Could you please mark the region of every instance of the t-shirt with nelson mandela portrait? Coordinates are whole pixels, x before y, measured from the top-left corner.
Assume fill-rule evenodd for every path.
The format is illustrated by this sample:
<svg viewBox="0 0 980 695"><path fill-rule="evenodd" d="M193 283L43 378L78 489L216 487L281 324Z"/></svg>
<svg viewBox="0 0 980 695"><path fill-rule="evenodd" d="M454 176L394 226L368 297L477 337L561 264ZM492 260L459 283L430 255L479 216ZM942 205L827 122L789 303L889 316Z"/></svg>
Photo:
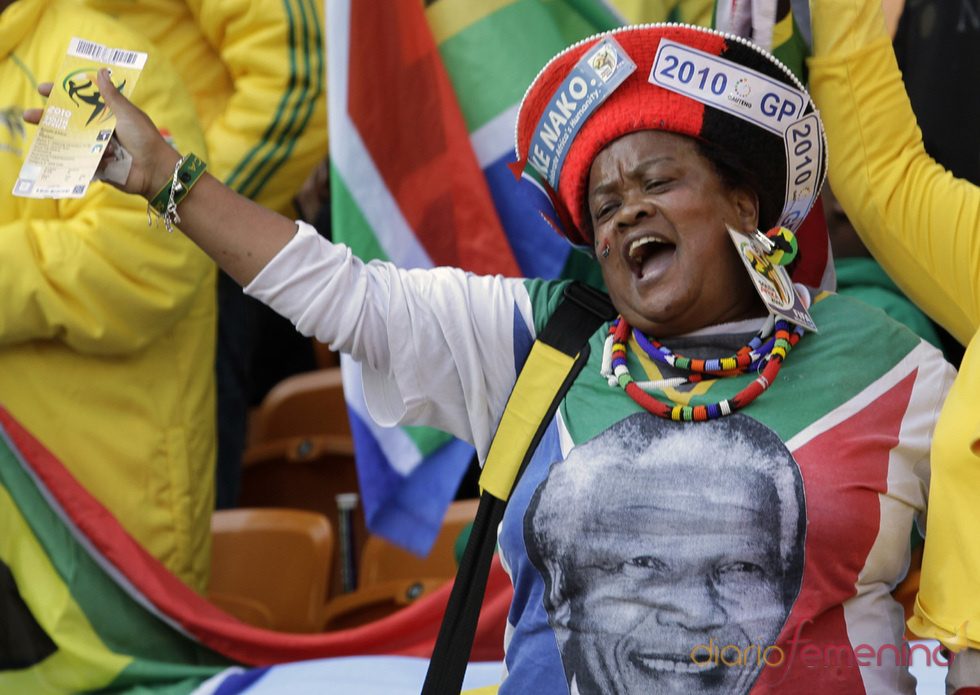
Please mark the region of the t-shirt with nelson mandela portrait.
<svg viewBox="0 0 980 695"><path fill-rule="evenodd" d="M954 373L938 351L881 312L850 298L825 293L809 305L820 333L807 333L786 360L774 384L745 410L709 423L676 423L648 414L600 373L606 326L591 337L591 359L570 389L509 502L499 537L502 560L514 582L501 693L589 693L812 692L820 688L832 693L914 692L914 681L903 664L903 611L888 593L908 568L910 526L925 509L928 484L928 451L935 420ZM296 237L246 290L293 319L299 329L360 360L367 405L378 423L436 426L470 441L485 455L506 400L535 337L561 300L563 283L475 276L452 268L408 272L383 263L362 264L342 247L331 248L302 225ZM725 356L746 343L762 320L709 328L668 342L668 347L690 357ZM752 381L754 374L702 383L672 397L695 405L730 398ZM656 380L668 375L631 342L627 355L632 375ZM353 306L341 298L359 292L370 298Z"/></svg>

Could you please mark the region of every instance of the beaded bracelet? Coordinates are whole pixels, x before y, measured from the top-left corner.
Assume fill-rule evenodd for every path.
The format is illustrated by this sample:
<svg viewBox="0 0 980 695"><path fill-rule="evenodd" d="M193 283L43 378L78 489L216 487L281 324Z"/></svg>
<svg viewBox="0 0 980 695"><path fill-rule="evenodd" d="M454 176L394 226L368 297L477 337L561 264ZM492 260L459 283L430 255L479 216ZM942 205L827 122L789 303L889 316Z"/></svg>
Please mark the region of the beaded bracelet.
<svg viewBox="0 0 980 695"><path fill-rule="evenodd" d="M150 201L147 207L148 225L152 224L152 218L155 214L158 224L161 217L168 232L173 232L173 225L179 223L180 219L177 213L177 206L186 196L194 185L204 173L207 167L207 163L192 153L181 157L175 165L173 177Z"/></svg>

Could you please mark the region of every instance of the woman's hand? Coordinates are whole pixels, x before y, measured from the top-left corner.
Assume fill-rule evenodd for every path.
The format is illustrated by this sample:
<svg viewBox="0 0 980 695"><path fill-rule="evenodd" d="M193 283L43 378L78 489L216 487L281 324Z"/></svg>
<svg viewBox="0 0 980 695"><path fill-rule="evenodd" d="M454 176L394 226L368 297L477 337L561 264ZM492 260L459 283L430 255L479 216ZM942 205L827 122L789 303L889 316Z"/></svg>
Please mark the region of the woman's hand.
<svg viewBox="0 0 980 695"><path fill-rule="evenodd" d="M99 69L97 79L101 94L108 108L116 116L115 137L132 157L132 165L125 184L109 183L123 191L138 194L149 200L171 179L179 155L164 139L148 116L115 89L107 69ZM37 125L41 120L43 108L25 109L23 117L26 122ZM97 170L102 171L113 158L115 142L110 141ZM39 84L38 91L44 97L51 95L52 83L47 82Z"/></svg>
<svg viewBox="0 0 980 695"><path fill-rule="evenodd" d="M248 285L256 275L296 234L297 228L295 222L279 215L238 194L205 172L179 205L179 230L196 243L241 285ZM120 94L111 81L107 69L100 69L97 76L98 86L107 107L117 117L114 136L131 157L131 165L125 183L106 182L125 192L138 194L149 200L173 179L175 165L181 157L164 139L148 116ZM42 109L29 109L24 112L25 121L37 124L42 118ZM111 141L97 169L102 172L108 163L114 160ZM51 83L38 87L41 94L47 97L51 91Z"/></svg>
<svg viewBox="0 0 980 695"><path fill-rule="evenodd" d="M148 116L134 105L118 91L112 82L108 70L104 68L99 70L97 80L101 94L108 108L116 117L115 135L119 142L132 157L132 165L125 185L111 184L124 191L138 194L150 200L171 178L176 164L180 156L164 139ZM112 158L112 149L108 149L99 166L100 172Z"/></svg>

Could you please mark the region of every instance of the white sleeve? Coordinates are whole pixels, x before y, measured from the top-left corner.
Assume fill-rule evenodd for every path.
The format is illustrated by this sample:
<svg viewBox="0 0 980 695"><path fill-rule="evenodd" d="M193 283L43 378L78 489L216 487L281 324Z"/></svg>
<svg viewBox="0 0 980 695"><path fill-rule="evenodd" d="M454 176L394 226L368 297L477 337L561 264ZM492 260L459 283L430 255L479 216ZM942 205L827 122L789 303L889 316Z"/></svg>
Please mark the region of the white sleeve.
<svg viewBox="0 0 980 695"><path fill-rule="evenodd" d="M492 276L478 276L453 268L402 270L389 263L360 261L347 247L327 241L311 227L300 222L297 234L244 290L292 321L302 334L315 337L337 351L348 353L362 365L365 400L373 419L381 425L425 425L445 431L473 444L483 457L517 376L514 349L515 330L523 330L534 337L530 300L522 280Z"/></svg>

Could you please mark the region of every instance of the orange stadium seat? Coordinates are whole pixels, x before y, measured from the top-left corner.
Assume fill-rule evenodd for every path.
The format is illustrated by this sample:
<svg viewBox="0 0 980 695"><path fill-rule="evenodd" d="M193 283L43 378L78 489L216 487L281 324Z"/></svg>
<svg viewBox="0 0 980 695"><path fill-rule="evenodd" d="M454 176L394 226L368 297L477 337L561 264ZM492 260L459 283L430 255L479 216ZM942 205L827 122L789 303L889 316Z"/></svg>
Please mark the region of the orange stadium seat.
<svg viewBox="0 0 980 695"><path fill-rule="evenodd" d="M335 539L331 526L322 514L297 509L242 508L216 511L212 518L211 572L207 596L210 601L244 622L276 631L306 633L318 631L322 625L328 578L333 560Z"/></svg>

